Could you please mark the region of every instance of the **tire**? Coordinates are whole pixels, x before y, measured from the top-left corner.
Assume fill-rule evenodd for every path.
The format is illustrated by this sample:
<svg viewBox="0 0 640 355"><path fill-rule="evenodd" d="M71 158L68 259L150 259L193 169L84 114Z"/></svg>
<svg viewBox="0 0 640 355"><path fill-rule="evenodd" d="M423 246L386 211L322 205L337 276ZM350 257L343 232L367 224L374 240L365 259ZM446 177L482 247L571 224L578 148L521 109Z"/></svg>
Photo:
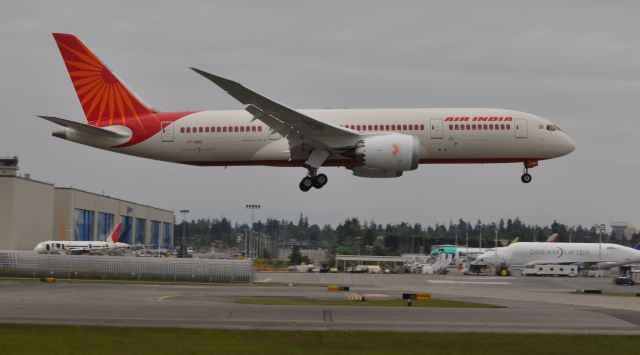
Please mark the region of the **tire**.
<svg viewBox="0 0 640 355"><path fill-rule="evenodd" d="M299 188L304 192L308 191L314 186L312 178L306 177L302 179L299 185Z"/></svg>
<svg viewBox="0 0 640 355"><path fill-rule="evenodd" d="M521 176L521 181L526 184L526 183L530 183L532 180L532 176L530 174L526 173Z"/></svg>
<svg viewBox="0 0 640 355"><path fill-rule="evenodd" d="M327 182L328 180L327 176L324 174L317 174L313 180L313 187L317 188L318 189L322 188Z"/></svg>

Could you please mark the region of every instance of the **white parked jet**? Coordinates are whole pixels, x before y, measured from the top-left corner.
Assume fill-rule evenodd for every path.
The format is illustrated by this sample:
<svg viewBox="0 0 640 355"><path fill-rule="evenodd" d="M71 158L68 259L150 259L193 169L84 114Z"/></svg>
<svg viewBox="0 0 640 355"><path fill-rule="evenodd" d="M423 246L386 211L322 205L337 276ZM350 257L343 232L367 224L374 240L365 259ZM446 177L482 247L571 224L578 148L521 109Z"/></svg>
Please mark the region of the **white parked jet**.
<svg viewBox="0 0 640 355"><path fill-rule="evenodd" d="M640 244L633 248L611 243L570 243L548 242L518 242L505 247L493 248L478 256L476 262L491 265L505 264L510 265L522 265L526 266L544 264L568 264L579 263L590 265L601 264L614 266L640 262Z"/></svg>
<svg viewBox="0 0 640 355"><path fill-rule="evenodd" d="M404 172L417 169L419 164L495 163L524 163L523 183L529 183L532 178L528 171L540 161L567 155L575 149L571 139L551 121L529 113L504 109L479 108L397 109L329 109L299 110L288 107L249 89L236 82L193 68L199 74L210 80L244 105L244 110L228 110L185 112L161 112L148 105L124 85L122 81L74 35L55 33L55 38L89 124L48 116L39 116L64 127L52 133L57 137L106 150L163 161L202 166L229 166L254 165L307 168L308 172L298 186L304 191L325 186L328 176L317 173L321 166L343 166L352 171L355 176L375 178L400 177Z"/></svg>
<svg viewBox="0 0 640 355"><path fill-rule="evenodd" d="M53 254L64 253L72 254L89 253L102 252L114 249L130 248L130 244L119 242L119 239L126 234L130 226L128 224L121 234L122 223L119 223L108 236L106 241L54 241L50 240L39 243L33 250L39 253L44 254L55 253Z"/></svg>

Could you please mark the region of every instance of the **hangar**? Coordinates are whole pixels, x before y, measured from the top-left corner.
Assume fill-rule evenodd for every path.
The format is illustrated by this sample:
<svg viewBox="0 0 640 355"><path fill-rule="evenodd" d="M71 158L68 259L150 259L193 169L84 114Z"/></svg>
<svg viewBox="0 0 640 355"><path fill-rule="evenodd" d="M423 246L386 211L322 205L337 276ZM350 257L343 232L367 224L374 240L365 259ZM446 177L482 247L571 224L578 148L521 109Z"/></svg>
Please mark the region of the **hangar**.
<svg viewBox="0 0 640 355"><path fill-rule="evenodd" d="M122 222L124 226L129 226L121 237L122 242L148 245L152 248L171 248L173 244L173 232L175 220L174 212L116 198L67 187L56 187L52 184L31 179L30 175L18 176L18 157L0 159L0 250L32 250L37 243L47 240L105 240L107 235L117 223Z"/></svg>

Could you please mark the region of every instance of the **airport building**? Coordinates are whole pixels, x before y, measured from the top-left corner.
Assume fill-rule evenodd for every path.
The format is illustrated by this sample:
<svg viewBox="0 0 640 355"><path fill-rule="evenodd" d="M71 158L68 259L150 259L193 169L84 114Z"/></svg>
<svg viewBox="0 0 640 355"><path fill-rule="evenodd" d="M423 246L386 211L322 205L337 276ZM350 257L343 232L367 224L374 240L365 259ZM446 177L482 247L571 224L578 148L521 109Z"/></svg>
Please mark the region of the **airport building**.
<svg viewBox="0 0 640 355"><path fill-rule="evenodd" d="M56 187L52 184L31 179L29 175L18 176L18 157L0 159L0 250L32 250L39 242L47 240L80 240L84 241L105 240L109 232L120 222L124 223L120 242L145 245L151 248L169 248L173 247L174 212L124 200L71 188Z"/></svg>

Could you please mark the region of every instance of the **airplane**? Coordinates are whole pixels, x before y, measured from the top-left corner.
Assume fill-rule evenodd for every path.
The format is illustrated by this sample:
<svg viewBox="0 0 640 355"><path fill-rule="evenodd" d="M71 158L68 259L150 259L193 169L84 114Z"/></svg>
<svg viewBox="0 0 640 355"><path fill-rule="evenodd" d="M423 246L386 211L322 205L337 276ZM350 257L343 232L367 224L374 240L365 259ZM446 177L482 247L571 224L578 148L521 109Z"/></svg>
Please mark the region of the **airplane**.
<svg viewBox="0 0 640 355"><path fill-rule="evenodd" d="M122 223L118 223L114 228L105 241L56 241L50 240L42 242L36 245L33 250L41 254L57 254L61 253L76 254L102 252L115 249L119 249L130 248L130 244L119 242L120 237L126 235L131 225L129 223L121 233Z"/></svg>
<svg viewBox="0 0 640 355"><path fill-rule="evenodd" d="M327 175L317 172L322 167L332 166L348 168L356 177L393 178L418 168L419 164L501 163L520 163L524 165L521 181L528 184L533 178L528 172L541 161L567 155L576 148L569 136L550 120L528 113L506 109L468 108L319 109L300 110L287 107L234 81L194 68L190 69L211 81L245 106L243 110L163 112L150 106L136 94L77 37L71 34L53 33L54 37L86 117L87 124L51 116L38 116L63 127L51 133L55 137L114 152L163 161L200 166L253 166L304 167L308 172L298 185L302 191L322 188L328 181Z"/></svg>
<svg viewBox="0 0 640 355"><path fill-rule="evenodd" d="M568 264L581 263L585 265L594 265L598 264L612 266L636 263L640 262L640 243L633 248L616 244L608 243L576 243L547 242L518 242L505 247L493 248L478 256L476 262L491 265L523 265L527 266L549 264Z"/></svg>

